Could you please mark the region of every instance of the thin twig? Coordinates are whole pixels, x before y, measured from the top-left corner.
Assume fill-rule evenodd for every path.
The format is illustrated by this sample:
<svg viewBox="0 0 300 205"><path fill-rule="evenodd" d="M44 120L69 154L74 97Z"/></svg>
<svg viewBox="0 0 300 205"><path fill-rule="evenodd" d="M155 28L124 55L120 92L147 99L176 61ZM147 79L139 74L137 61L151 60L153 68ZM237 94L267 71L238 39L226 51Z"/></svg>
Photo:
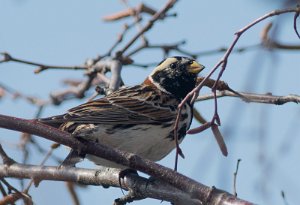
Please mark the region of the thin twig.
<svg viewBox="0 0 300 205"><path fill-rule="evenodd" d="M6 195L2 198L0 200L0 205L15 205L15 202L22 198L22 195L18 193L13 193Z"/></svg>
<svg viewBox="0 0 300 205"><path fill-rule="evenodd" d="M295 32L299 39L300 39L300 35L297 28L297 18L299 17L300 11L299 9L297 12L295 12L293 25L294 29ZM297 8L300 8L299 4L298 6L297 4Z"/></svg>
<svg viewBox="0 0 300 205"><path fill-rule="evenodd" d="M236 184L238 171L240 162L241 162L241 159L239 159L237 160L236 169L233 175L234 175L233 190L234 197L235 195L237 198L237 193Z"/></svg>
<svg viewBox="0 0 300 205"><path fill-rule="evenodd" d="M29 65L38 66L38 69L35 70L35 73L39 73L42 71L49 69L60 69L77 70L83 70L88 69L84 66L66 66L50 65L34 62L32 61L24 60L17 58L13 57L9 54L5 52L1 53L0 53L3 57L3 58L0 62L0 63L5 62L9 62L9 61L26 64Z"/></svg>
<svg viewBox="0 0 300 205"><path fill-rule="evenodd" d="M4 89L5 91L11 95L13 99L22 99L30 103L31 104L38 106L43 106L49 104L49 102L45 100L43 100L39 98L27 95L16 90L2 83L0 83L0 88Z"/></svg>
<svg viewBox="0 0 300 205"><path fill-rule="evenodd" d="M96 78L97 74L98 71L93 70L87 74L87 78L86 80L81 82L78 86L74 87L61 91L52 92L50 95L52 104L56 105L60 105L63 101L74 98L75 97L81 99L85 97L85 94L86 92L92 85L93 80Z"/></svg>
<svg viewBox="0 0 300 205"><path fill-rule="evenodd" d="M178 128L179 121L179 117L181 114L182 108L187 101L191 99L191 103L194 103L198 96L201 88L205 85L206 80L210 78L213 73L221 66L221 69L218 75L215 83L213 87L212 86L212 91L213 93L215 89L227 66L228 59L239 39L244 33L255 25L266 19L274 16L283 14L288 13L298 13L300 12L300 8L298 6L297 8L293 8L278 10L273 11L262 16L258 18L235 33L235 37L231 45L230 45L225 53L219 62L218 61L214 67L213 67L209 73L203 80L203 81L196 86L182 101L178 106L178 109L177 118L175 122L174 129L174 138L178 138L177 128ZM214 121L217 119L215 113L212 119Z"/></svg>
<svg viewBox="0 0 300 205"><path fill-rule="evenodd" d="M10 198L10 197L6 200L13 200L8 203L12 203L16 201L21 198L27 203L25 204L29 204L32 205L33 203L30 196L25 193L23 193L18 190L7 182L4 178L0 178L1 182L6 185L8 189L14 191L15 193L15 195ZM3 204L4 205L4 201Z"/></svg>
<svg viewBox="0 0 300 205"><path fill-rule="evenodd" d="M143 194L139 195L135 192L131 190L129 190L129 192L125 195L119 198L114 201L113 205L127 205L125 204L130 203L134 201L143 199L146 198L142 195Z"/></svg>
<svg viewBox="0 0 300 205"><path fill-rule="evenodd" d="M270 93L264 94L260 94L244 92L239 92L241 95L247 98L247 102L263 103L266 104L282 105L286 103L292 103L290 102L296 103L300 103L300 96L292 94L284 96L277 96L273 95ZM230 91L224 90L223 91L219 91L216 93L216 97L219 98L227 96L232 97L237 97L242 99L243 100L239 95ZM202 95L198 96L196 100L197 102L202 101L214 99L214 95L212 93L210 94Z"/></svg>
<svg viewBox="0 0 300 205"><path fill-rule="evenodd" d="M3 196L6 196L7 194L1 182L0 183L0 190Z"/></svg>
<svg viewBox="0 0 300 205"><path fill-rule="evenodd" d="M72 201L73 201L73 205L80 205L80 203L78 195L75 190L75 183L73 182L69 182L69 181L65 183L68 191L70 193Z"/></svg>
<svg viewBox="0 0 300 205"><path fill-rule="evenodd" d="M262 31L261 36L262 41L261 45L268 49L272 49L289 50L300 50L300 45L286 44L281 43L272 39L269 35L269 31L271 30L273 24L272 23L268 23L264 28ZM296 31L298 32L297 29Z"/></svg>
<svg viewBox="0 0 300 205"><path fill-rule="evenodd" d="M40 164L40 165L42 168L45 163L51 156L54 150L55 149L60 146L58 145L60 144L54 143L51 147L47 154L46 154L44 158ZM23 192L26 193L28 193L30 188L31 187L33 183L37 186L37 183L38 185L40 181L39 180L41 179L33 178L32 178Z"/></svg>
<svg viewBox="0 0 300 205"><path fill-rule="evenodd" d="M281 196L283 200L284 204L285 205L289 205L289 203L287 201L285 192L282 190L281 192Z"/></svg>
<svg viewBox="0 0 300 205"><path fill-rule="evenodd" d="M0 156L2 157L3 163L4 164L8 166L12 165L12 164L16 163L13 159L9 157L3 149L2 145L0 143Z"/></svg>

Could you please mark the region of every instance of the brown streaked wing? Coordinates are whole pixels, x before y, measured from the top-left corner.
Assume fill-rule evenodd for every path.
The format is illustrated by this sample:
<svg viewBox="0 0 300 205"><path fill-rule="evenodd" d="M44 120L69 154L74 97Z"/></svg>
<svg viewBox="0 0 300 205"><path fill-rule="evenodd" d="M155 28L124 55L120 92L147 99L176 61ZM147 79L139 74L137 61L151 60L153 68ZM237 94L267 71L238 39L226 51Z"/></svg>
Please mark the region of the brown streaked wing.
<svg viewBox="0 0 300 205"><path fill-rule="evenodd" d="M159 94L154 90L149 88L145 89L145 86L136 86L134 87L121 89L111 95L109 95L105 98L103 98L80 105L74 108L70 109L68 113L63 116L63 121L69 121L81 123L110 124L161 124L167 122L173 122L176 116L176 111L172 111L168 106L161 107L158 105L154 105L150 98L154 94Z"/></svg>

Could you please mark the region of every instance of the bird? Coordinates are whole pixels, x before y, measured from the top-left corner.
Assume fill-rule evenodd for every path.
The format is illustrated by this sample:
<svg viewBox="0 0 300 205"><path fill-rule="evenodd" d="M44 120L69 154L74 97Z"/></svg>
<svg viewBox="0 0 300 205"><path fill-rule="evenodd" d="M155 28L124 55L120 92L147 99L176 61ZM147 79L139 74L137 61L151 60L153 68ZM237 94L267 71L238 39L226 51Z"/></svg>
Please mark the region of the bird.
<svg viewBox="0 0 300 205"><path fill-rule="evenodd" d="M192 58L179 56L176 56L167 58L160 62L142 83L138 85L127 87L123 87L101 98L90 101L70 109L65 114L39 119L40 122L70 133L77 138L97 143L101 143L110 147L136 154L143 158L155 161L159 161L169 154L176 146L174 136L174 125L178 111L178 106L185 96L195 88L198 75L205 67ZM193 104L188 100L182 108L180 115L178 127L178 142L181 143L190 127L193 116ZM122 165L116 163L93 155L86 155L86 158L98 165L115 168L127 168Z"/></svg>

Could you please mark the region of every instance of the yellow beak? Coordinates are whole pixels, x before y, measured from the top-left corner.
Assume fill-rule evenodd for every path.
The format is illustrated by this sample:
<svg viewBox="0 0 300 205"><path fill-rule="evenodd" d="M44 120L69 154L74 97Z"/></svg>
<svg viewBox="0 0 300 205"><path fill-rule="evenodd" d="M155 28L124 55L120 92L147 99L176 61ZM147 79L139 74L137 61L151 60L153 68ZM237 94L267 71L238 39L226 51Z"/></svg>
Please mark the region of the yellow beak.
<svg viewBox="0 0 300 205"><path fill-rule="evenodd" d="M205 68L206 67L200 64L195 61L193 61L193 63L187 66L189 67L187 68L190 73L197 74Z"/></svg>

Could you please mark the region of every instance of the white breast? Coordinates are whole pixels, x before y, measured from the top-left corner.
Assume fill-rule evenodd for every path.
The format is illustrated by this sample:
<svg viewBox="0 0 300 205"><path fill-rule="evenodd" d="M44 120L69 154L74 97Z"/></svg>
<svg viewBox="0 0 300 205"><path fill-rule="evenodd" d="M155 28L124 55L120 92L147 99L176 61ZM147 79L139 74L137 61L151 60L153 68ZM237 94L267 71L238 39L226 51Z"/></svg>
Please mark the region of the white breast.
<svg viewBox="0 0 300 205"><path fill-rule="evenodd" d="M168 137L173 131L175 118L170 127L163 127L163 125L151 125L145 124L137 125L127 129L117 129L112 133L106 133L111 127L110 125L106 125L96 126L98 128L97 131L88 136L89 140L91 139L100 143L122 150L136 154L144 158L154 161L159 161L172 151L175 147L175 142L172 138ZM102 158L96 157L91 155L87 155L88 159L99 165L110 167L121 168L125 168L120 165ZM186 106L182 111L182 115L188 114L187 118L179 122L179 127L186 125L188 130L190 123L192 119L190 106ZM181 138L180 143L183 138Z"/></svg>

